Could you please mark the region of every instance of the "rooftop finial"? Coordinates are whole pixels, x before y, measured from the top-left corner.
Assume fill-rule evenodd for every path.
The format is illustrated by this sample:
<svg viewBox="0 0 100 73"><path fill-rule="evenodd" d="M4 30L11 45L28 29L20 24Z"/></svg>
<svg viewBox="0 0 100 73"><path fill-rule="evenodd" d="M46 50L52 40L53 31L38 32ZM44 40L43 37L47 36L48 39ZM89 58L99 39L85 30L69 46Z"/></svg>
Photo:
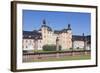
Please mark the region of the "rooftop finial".
<svg viewBox="0 0 100 73"><path fill-rule="evenodd" d="M68 24L68 29L71 30L70 24Z"/></svg>
<svg viewBox="0 0 100 73"><path fill-rule="evenodd" d="M46 24L45 18L43 21L43 24Z"/></svg>

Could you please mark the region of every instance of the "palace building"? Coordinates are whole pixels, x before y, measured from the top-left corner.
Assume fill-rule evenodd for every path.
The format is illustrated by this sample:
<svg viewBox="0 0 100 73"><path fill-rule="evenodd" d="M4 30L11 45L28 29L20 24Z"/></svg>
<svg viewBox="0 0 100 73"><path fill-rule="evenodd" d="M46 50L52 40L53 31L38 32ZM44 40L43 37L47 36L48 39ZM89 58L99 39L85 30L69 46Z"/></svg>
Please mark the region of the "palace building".
<svg viewBox="0 0 100 73"><path fill-rule="evenodd" d="M43 50L43 46L46 45L56 45L56 47L61 46L61 50L70 50L71 48L76 49L81 48L85 48L86 50L90 50L91 46L91 37L90 35L84 36L84 34L82 35L74 35L72 34L72 30L70 24L67 25L69 26L61 30L54 30L50 27L48 26L45 20L44 21L43 19L42 24L39 30L27 31L23 31L23 35L22 46L23 50Z"/></svg>

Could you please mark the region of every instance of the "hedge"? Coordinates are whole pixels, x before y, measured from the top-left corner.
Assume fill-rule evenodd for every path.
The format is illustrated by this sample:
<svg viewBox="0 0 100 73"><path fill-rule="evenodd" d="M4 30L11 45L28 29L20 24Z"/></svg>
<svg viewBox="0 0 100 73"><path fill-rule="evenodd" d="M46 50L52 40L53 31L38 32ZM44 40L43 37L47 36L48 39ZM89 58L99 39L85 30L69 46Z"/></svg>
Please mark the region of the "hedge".
<svg viewBox="0 0 100 73"><path fill-rule="evenodd" d="M45 45L41 48L43 48L43 51L58 51L56 49L56 45ZM61 46L59 46L59 50L61 50Z"/></svg>

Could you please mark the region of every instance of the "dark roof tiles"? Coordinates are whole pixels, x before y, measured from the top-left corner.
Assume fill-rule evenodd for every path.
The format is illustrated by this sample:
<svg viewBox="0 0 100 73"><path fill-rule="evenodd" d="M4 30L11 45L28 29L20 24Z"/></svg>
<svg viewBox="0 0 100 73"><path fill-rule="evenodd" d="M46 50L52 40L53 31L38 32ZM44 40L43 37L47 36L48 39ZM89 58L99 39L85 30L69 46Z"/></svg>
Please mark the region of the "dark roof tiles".
<svg viewBox="0 0 100 73"><path fill-rule="evenodd" d="M48 31L52 31L52 28L44 24L44 26L43 24L41 28L44 27L46 27Z"/></svg>
<svg viewBox="0 0 100 73"><path fill-rule="evenodd" d="M42 37L41 33L37 32L39 31L33 30L35 31L23 31L23 38L34 39L37 37L37 39L42 39Z"/></svg>
<svg viewBox="0 0 100 73"><path fill-rule="evenodd" d="M73 42L74 41L88 41L90 43L91 40L91 36L90 35L86 36L74 35L72 37Z"/></svg>

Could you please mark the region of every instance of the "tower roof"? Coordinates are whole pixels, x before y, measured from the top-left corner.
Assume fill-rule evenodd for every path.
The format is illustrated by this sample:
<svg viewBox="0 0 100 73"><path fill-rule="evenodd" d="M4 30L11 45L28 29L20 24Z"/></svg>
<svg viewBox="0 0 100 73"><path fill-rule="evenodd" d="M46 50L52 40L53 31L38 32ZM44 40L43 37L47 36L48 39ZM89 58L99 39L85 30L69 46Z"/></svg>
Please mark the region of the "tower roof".
<svg viewBox="0 0 100 73"><path fill-rule="evenodd" d="M46 27L46 20L44 18L42 22L42 27Z"/></svg>
<svg viewBox="0 0 100 73"><path fill-rule="evenodd" d="M47 24L45 18L42 23L43 23L42 26L43 27L45 27L49 30L47 31L52 31L52 28L46 25Z"/></svg>
<svg viewBox="0 0 100 73"><path fill-rule="evenodd" d="M72 25L68 24L68 30L71 30L71 26Z"/></svg>
<svg viewBox="0 0 100 73"><path fill-rule="evenodd" d="M43 23L44 24L46 24L46 20L44 18Z"/></svg>

